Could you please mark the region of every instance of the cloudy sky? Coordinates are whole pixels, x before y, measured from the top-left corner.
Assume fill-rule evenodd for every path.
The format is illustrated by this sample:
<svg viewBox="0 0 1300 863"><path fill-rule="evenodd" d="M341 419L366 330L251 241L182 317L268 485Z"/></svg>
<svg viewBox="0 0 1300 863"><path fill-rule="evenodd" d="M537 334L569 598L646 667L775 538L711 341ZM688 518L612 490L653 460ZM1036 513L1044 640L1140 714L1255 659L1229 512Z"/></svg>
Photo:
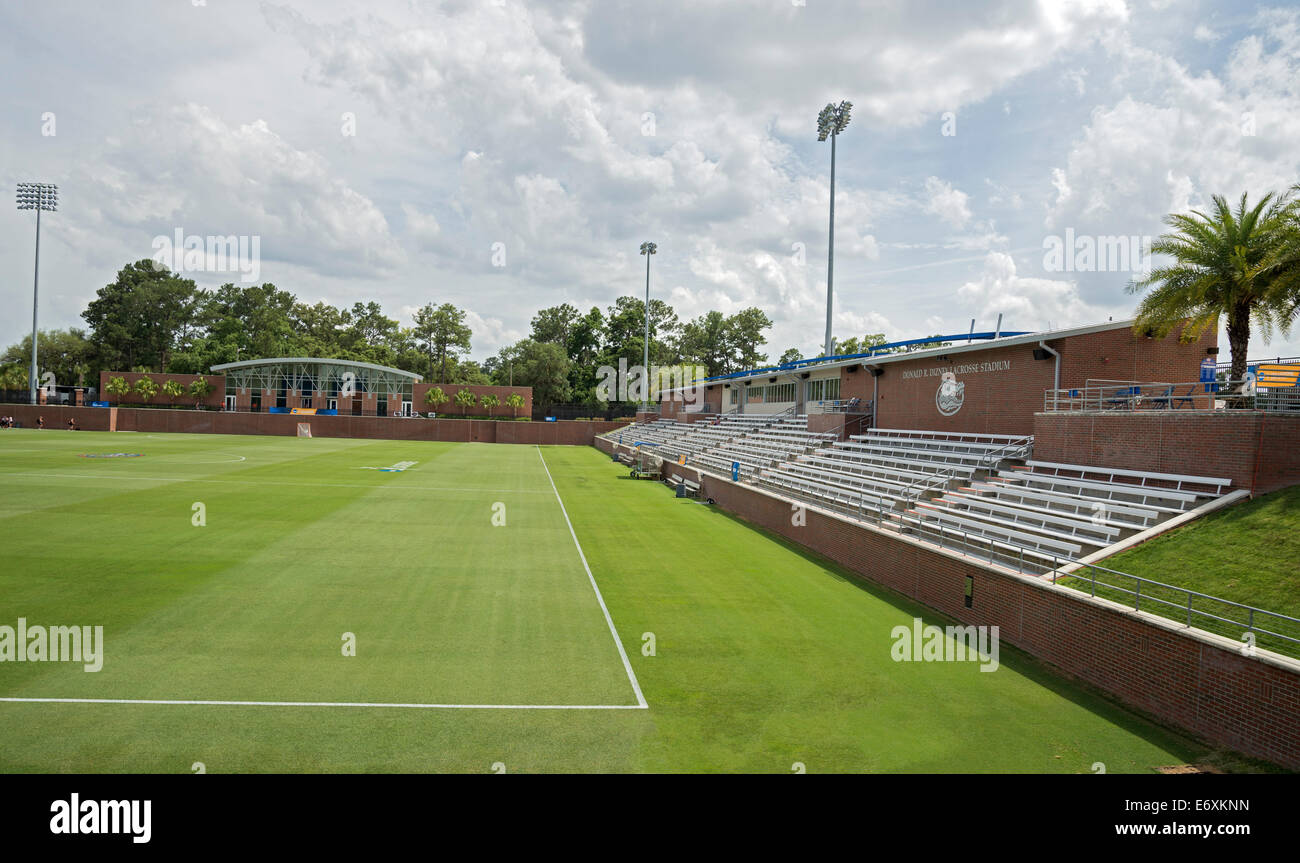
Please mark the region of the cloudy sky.
<svg viewBox="0 0 1300 863"><path fill-rule="evenodd" d="M525 335L536 308L566 302L584 309L645 290L641 241L656 240L652 292L671 301L682 318L758 305L775 321L768 349L815 353L824 329L830 146L816 141L815 116L828 101L854 101L853 122L837 144L836 332L841 338L880 330L895 338L991 328L1000 312L1006 329L1060 328L1131 316L1135 300L1123 292L1132 272L1065 270L1044 251L1051 237L1158 236L1164 213L1204 206L1210 195L1283 190L1300 179L1300 11L1292 7L1186 0L836 2L832 0L641 0L312 3L203 0L110 3L0 1L0 174L7 188L28 179L59 183L61 210L42 221L41 327L80 326L79 312L126 261L153 256L156 236L256 236L260 244L260 277L311 302L378 301L406 326L419 304L451 302L468 309L477 359ZM34 213L0 209L0 342L11 344L30 329ZM1252 354L1300 354L1300 337L1255 345ZM239 272L193 272L202 287L240 280Z"/></svg>

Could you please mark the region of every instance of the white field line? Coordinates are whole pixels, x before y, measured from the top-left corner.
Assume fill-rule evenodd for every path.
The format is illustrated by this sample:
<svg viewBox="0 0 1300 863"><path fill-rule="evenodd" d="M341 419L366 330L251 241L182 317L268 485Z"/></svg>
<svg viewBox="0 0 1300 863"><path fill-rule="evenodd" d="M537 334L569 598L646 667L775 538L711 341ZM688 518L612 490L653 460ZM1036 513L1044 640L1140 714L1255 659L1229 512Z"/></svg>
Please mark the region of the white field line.
<svg viewBox="0 0 1300 863"><path fill-rule="evenodd" d="M636 705L530 705L363 702L262 701L229 700L116 699L104 698L74 698L0 697L0 703L68 703L91 704L129 704L202 706L366 708L493 710L612 710L641 709L647 706L643 703Z"/></svg>
<svg viewBox="0 0 1300 863"><path fill-rule="evenodd" d="M606 621L637 699L637 707L644 708L648 706L605 602L579 542L560 495L547 466L541 450L537 447L537 452L556 497L576 548Z"/></svg>
<svg viewBox="0 0 1300 863"><path fill-rule="evenodd" d="M9 477L51 479L96 479L117 482L132 480L174 484L187 483L228 484L241 485L299 487L315 488L320 487L337 487L375 489L382 489L387 492L400 489L409 490L443 492L476 492L496 494L545 494L544 490L446 487L438 486L423 486L400 483L382 485L359 483L299 482L264 480L213 479L180 477L176 476L166 477L98 474L90 475L59 473L48 474L29 472L12 472L0 471L0 482Z"/></svg>
<svg viewBox="0 0 1300 863"><path fill-rule="evenodd" d="M364 708L467 710L635 710L648 708L630 663L587 562L544 459L543 465L600 605L639 703L632 705L542 705L352 702L147 699L21 697L0 697L0 703L133 704L191 706L279 707ZM425 487L434 490L459 491L495 491L480 489L453 489L437 487ZM244 484L261 484L250 481L180 480L185 481L229 482ZM375 486L357 484L323 484L370 488ZM310 483L275 483L283 485L323 485ZM104 478L99 475L91 475L87 478ZM21 474L28 476L43 476L39 474ZM65 473L53 476L72 476ZM529 491L523 493L545 493Z"/></svg>

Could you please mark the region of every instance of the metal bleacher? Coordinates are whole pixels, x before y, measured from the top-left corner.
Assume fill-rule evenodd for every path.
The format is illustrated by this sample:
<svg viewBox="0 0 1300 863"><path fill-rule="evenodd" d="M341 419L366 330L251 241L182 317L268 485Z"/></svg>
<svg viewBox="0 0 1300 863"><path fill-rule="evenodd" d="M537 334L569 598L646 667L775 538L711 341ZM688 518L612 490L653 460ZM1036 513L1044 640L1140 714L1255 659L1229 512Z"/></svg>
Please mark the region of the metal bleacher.
<svg viewBox="0 0 1300 863"><path fill-rule="evenodd" d="M737 463L741 480L786 497L802 500L876 525L1024 571L1045 571L1094 553L1195 508L1231 490L1229 479L1035 461L1031 436L938 432L904 429L873 429L840 442L833 433L810 432L806 415L786 414L733 414L687 424L663 419L629 430L635 440L654 445L655 455L730 478Z"/></svg>
<svg viewBox="0 0 1300 863"><path fill-rule="evenodd" d="M1032 438L1025 436L933 432L876 428L867 433L812 448L752 475L753 483L777 493L808 501L878 525L1026 571L1049 569L1095 552L1226 493L1231 483L1225 479L1032 461Z"/></svg>

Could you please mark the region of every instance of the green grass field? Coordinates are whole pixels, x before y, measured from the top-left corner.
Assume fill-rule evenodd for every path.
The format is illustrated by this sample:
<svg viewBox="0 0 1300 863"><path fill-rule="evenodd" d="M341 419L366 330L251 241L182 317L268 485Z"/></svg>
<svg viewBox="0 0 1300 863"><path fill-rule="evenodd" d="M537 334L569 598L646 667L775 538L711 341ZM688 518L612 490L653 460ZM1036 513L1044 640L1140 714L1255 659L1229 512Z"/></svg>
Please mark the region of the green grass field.
<svg viewBox="0 0 1300 863"><path fill-rule="evenodd" d="M1300 486L1295 486L1219 510L1100 562L1100 566L1300 620ZM1248 611L1202 597L1193 597L1192 625L1238 640L1251 617ZM1300 624L1266 615L1255 615L1254 625L1266 631L1257 634L1257 646L1300 658ZM1185 591L1144 586L1141 609L1184 623L1187 619ZM1097 595L1133 607L1136 581L1107 573L1099 576L1120 590L1097 587ZM1085 579L1077 578L1061 582L1091 593L1092 587Z"/></svg>
<svg viewBox="0 0 1300 863"><path fill-rule="evenodd" d="M103 625L103 670L90 674L74 663L0 662L0 771L189 771L200 761L208 772L403 771L506 772L613 771L744 771L790 773L797 761L809 771L1060 772L1129 772L1222 757L1063 680L1005 646L993 674L972 663L895 663L890 630L919 616L943 626L947 622L710 507L674 497L665 486L636 481L592 448L19 430L0 433L0 625ZM83 458L82 453L142 452L139 458ZM343 633L355 635L356 656L343 656ZM206 526L193 526L194 504L204 505ZM655 656L642 655L646 633L654 633ZM279 704L185 704L196 700Z"/></svg>

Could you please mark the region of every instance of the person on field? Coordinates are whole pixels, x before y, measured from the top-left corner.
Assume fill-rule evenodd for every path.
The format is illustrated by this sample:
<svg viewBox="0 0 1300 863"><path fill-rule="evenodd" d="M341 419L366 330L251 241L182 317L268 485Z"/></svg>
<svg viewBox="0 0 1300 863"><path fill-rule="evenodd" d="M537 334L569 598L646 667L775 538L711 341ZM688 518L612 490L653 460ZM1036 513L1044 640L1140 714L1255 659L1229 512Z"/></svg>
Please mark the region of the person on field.
<svg viewBox="0 0 1300 863"><path fill-rule="evenodd" d="M38 418L38 422L37 429L44 429L44 419L42 414Z"/></svg>

